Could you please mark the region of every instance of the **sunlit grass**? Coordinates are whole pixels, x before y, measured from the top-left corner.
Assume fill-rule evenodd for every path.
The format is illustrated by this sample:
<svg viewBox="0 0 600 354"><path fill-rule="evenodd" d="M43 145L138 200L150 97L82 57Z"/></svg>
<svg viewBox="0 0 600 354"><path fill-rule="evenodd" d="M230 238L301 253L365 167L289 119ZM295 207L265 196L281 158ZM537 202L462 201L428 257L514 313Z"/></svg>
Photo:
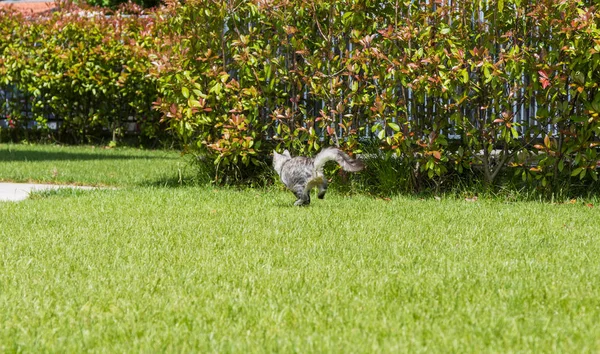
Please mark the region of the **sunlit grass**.
<svg viewBox="0 0 600 354"><path fill-rule="evenodd" d="M333 193L305 208L292 207L293 194L281 191L237 190L202 187L165 188L154 186L77 192L63 191L36 194L34 198L18 203L0 203L4 217L0 218L0 351L51 352L413 352L597 352L600 348L600 249L598 208L583 204L515 203L398 197L388 201L357 195L349 197ZM159 159L148 159L150 167Z"/></svg>
<svg viewBox="0 0 600 354"><path fill-rule="evenodd" d="M180 154L174 151L152 150L141 150L128 148L106 149L102 147L88 146L75 147L71 146L39 145L9 144L0 144L0 181L53 183L58 184L80 184L98 186L128 186L176 183L188 173L187 164L181 159Z"/></svg>

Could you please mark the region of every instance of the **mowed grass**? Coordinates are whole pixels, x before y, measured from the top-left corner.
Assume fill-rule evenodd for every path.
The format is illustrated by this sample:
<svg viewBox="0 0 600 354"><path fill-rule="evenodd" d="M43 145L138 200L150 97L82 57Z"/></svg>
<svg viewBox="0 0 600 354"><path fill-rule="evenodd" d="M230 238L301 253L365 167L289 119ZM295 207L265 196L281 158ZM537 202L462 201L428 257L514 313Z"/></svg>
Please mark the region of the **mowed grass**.
<svg viewBox="0 0 600 354"><path fill-rule="evenodd" d="M600 239L600 212L583 204L501 203L494 201L439 200L398 197L388 201L364 196L345 196L333 193L305 208L292 207L293 195L282 191L237 190L202 187L161 188L154 186L75 192L64 191L42 194L20 203L0 203L4 217L0 219L0 352L331 352L598 352L600 348Z"/></svg>
<svg viewBox="0 0 600 354"><path fill-rule="evenodd" d="M88 146L25 145L21 144L0 144L0 181L21 182L36 182L58 184L70 184L100 186L130 186L175 183L188 171L186 162L181 159L180 154L174 151L154 150L143 150L127 148L107 149L102 147Z"/></svg>

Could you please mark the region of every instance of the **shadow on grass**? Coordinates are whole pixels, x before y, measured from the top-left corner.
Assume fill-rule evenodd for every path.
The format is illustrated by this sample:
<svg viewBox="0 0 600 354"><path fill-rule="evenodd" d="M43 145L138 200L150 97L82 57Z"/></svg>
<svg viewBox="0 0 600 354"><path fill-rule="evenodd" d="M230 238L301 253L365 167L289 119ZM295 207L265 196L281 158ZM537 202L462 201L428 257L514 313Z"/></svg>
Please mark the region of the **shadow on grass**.
<svg viewBox="0 0 600 354"><path fill-rule="evenodd" d="M112 153L92 152L88 153L82 152L54 151L17 150L4 149L0 149L0 162L15 162L38 161L73 161L96 160L116 160L159 159L164 157L156 156L140 156Z"/></svg>
<svg viewBox="0 0 600 354"><path fill-rule="evenodd" d="M197 186L200 185L188 180L182 180L177 177L171 177L167 178L163 178L154 180L149 180L143 181L136 185L142 187L168 188L176 188Z"/></svg>
<svg viewBox="0 0 600 354"><path fill-rule="evenodd" d="M52 197L70 197L81 196L91 192L95 192L99 189L88 189L84 190L75 188L64 187L64 188L53 189L34 191L30 193L28 198L34 200L47 198Z"/></svg>

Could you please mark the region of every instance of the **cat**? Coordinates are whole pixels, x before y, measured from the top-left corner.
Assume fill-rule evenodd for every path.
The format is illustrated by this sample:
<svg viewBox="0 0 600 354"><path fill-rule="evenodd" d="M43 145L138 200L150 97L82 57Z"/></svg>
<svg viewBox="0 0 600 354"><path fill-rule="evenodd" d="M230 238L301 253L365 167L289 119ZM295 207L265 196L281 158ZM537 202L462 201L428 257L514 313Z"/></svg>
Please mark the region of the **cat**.
<svg viewBox="0 0 600 354"><path fill-rule="evenodd" d="M345 153L338 149L332 147L323 150L313 158L299 156L292 158L288 150L285 150L282 155L274 151L273 160L273 167L286 187L296 195L297 199L294 205L299 206L310 204L310 191L315 187L319 188L318 198L323 199L327 189L327 180L323 174L323 167L326 162L331 161L336 161L345 170L351 172L356 172L362 170L364 166L363 162L357 159L353 159Z"/></svg>

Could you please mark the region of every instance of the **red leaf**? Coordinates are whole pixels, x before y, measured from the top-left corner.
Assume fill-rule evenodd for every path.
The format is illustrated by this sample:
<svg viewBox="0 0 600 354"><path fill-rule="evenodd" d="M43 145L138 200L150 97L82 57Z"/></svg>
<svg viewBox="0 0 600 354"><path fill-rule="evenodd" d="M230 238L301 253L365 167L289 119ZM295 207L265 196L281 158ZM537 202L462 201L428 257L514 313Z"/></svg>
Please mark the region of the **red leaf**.
<svg viewBox="0 0 600 354"><path fill-rule="evenodd" d="M546 73L545 72L540 70L538 73L540 75L540 79L539 80L542 85L543 89L546 89L549 85L550 87L550 82L548 77Z"/></svg>

